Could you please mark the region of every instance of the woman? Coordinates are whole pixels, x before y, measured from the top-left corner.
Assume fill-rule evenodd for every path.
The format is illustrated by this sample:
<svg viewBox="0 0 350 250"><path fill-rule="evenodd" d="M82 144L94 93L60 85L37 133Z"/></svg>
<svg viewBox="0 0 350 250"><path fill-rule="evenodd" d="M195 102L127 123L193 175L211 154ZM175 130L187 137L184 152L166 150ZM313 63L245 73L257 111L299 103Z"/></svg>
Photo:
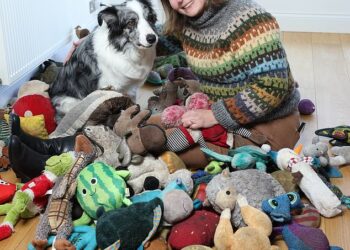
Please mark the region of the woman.
<svg viewBox="0 0 350 250"><path fill-rule="evenodd" d="M198 129L209 128L218 124L228 131L234 131L243 127L251 127L257 124L265 126L278 119L281 125L285 123L293 126L284 126L277 129L286 129L286 134L293 137L287 145L283 142L276 141L276 145L293 147L298 138L298 115L293 114L300 99L300 95L296 87L280 38L279 26L273 16L251 0L161 0L166 14L166 22L164 26L164 35L175 35L180 41L187 56L188 65L201 82L201 89L212 101L211 110L195 110L186 112L182 117L183 126L192 129ZM169 144L173 142L171 134ZM276 131L276 125L271 126Z"/></svg>

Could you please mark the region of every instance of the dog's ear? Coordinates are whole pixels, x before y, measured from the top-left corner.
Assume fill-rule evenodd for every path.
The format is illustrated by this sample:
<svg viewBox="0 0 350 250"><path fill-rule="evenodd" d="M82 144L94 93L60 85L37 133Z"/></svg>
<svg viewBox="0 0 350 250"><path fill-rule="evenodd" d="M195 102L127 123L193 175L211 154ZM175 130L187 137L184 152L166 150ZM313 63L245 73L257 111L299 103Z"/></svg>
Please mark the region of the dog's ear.
<svg viewBox="0 0 350 250"><path fill-rule="evenodd" d="M110 27L112 24L118 26L119 26L118 10L114 7L107 7L98 13L98 23L100 27L103 23L103 21Z"/></svg>

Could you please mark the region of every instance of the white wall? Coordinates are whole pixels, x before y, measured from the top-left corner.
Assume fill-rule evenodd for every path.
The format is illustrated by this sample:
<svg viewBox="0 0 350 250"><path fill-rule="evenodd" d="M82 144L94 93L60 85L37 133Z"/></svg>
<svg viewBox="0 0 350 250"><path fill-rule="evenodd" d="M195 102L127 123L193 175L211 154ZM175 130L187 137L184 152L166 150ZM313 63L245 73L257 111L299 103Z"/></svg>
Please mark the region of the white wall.
<svg viewBox="0 0 350 250"><path fill-rule="evenodd" d="M275 15L278 20L282 30L286 31L315 32L346 33L350 33L350 0L255 0L272 13Z"/></svg>

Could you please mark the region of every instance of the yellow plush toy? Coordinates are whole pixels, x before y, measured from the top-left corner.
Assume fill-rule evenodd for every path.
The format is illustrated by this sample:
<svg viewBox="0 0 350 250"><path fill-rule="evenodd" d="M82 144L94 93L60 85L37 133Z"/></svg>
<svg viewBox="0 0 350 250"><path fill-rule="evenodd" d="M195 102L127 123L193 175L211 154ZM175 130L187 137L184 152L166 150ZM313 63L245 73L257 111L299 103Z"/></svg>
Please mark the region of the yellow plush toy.
<svg viewBox="0 0 350 250"><path fill-rule="evenodd" d="M221 214L220 220L215 233L214 239L215 249L220 250L269 250L273 249L275 250L280 249L276 246L271 246L268 236L272 233L272 222L266 214L259 210L249 205L245 197L239 194L237 197L237 202L240 207L242 216L244 221L247 225L247 227L243 227L239 229L234 233L230 219L231 217L231 212L229 208L224 209Z"/></svg>
<svg viewBox="0 0 350 250"><path fill-rule="evenodd" d="M42 139L48 139L48 132L45 127L45 120L44 115L39 115L24 117L20 117L20 124L21 128L24 132L33 136L38 137ZM9 122L9 116L10 115L6 114L4 116L8 124Z"/></svg>

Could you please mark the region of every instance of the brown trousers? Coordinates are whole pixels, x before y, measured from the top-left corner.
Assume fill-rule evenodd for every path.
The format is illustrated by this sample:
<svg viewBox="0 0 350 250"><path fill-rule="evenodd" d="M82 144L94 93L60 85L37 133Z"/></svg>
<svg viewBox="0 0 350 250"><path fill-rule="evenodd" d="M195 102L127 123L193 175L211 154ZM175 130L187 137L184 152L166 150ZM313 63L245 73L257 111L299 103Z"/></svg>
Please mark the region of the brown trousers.
<svg viewBox="0 0 350 250"><path fill-rule="evenodd" d="M300 126L300 119L299 112L295 112L288 116L268 122L255 125L249 128L248 129L257 134L260 134L267 144L271 146L272 150L278 150L282 148L293 148L299 139L300 135L298 129ZM189 169L193 169L204 168L209 162L207 158L200 149L199 144L182 152L177 153ZM247 138L245 138L239 135L234 135L234 148L246 145L253 145L262 146ZM228 149L207 142L209 148L221 154L227 154ZM149 124L156 124L161 126L159 115L153 115L148 121ZM172 129L169 129L165 131L167 134L171 133Z"/></svg>

